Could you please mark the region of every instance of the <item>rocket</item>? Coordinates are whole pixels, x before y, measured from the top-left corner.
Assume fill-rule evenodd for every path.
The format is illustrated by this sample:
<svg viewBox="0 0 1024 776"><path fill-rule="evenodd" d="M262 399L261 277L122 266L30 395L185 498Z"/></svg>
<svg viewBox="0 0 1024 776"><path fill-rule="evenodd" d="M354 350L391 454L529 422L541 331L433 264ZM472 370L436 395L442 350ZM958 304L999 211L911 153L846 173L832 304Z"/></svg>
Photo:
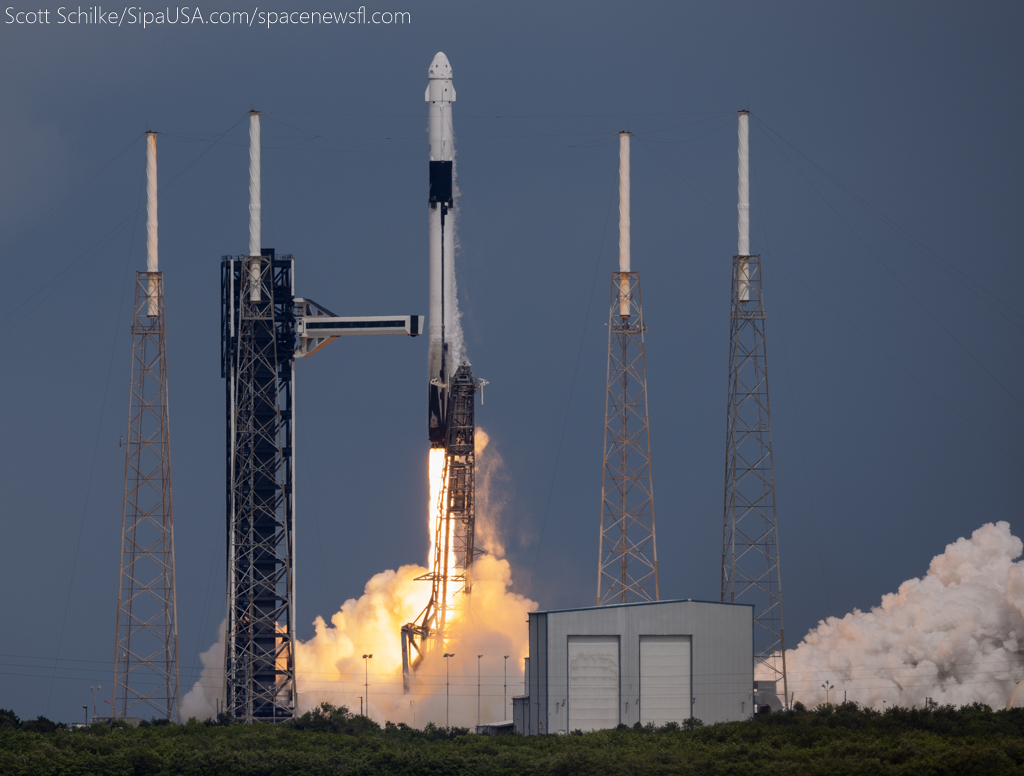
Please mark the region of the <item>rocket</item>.
<svg viewBox="0 0 1024 776"><path fill-rule="evenodd" d="M456 98L452 82L452 68L444 53L438 52L430 64L425 99L428 104L429 166L428 216L429 222L429 327L428 428L431 447L444 447L446 443L448 399L451 380L459 364L452 363L456 354L449 352L449 343L457 328L454 263L454 212L453 185L454 161L452 105Z"/></svg>

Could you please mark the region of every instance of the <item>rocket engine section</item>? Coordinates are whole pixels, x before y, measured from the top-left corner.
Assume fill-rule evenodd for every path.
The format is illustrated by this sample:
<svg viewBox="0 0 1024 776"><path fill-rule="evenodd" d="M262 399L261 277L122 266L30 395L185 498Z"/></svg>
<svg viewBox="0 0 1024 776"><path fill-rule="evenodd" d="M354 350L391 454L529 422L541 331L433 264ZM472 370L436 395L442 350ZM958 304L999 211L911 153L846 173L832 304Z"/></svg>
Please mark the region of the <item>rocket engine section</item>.
<svg viewBox="0 0 1024 776"><path fill-rule="evenodd" d="M454 219L454 138L451 106L456 97L452 81L452 68L446 56L439 52L430 64L425 99L428 103L429 153L429 180L428 203L429 233L429 293L430 297L429 322L428 432L431 447L445 447L447 436L448 395L452 376L459 365L454 363L454 354L449 353L449 339L455 330L456 320L453 223Z"/></svg>

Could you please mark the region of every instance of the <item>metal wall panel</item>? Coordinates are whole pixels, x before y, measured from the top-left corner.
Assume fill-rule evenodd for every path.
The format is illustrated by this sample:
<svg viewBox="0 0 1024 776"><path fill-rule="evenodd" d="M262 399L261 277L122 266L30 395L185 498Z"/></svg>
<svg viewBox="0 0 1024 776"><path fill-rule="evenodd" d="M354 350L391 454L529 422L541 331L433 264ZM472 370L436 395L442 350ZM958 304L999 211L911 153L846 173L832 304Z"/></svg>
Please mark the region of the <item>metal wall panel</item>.
<svg viewBox="0 0 1024 776"><path fill-rule="evenodd" d="M691 715L707 724L749 718L753 712L753 610L750 605L681 600L532 613L530 617L530 677L531 733L542 734L577 728L576 723L567 728L565 719L555 708L568 698L567 643L569 636L579 635L620 637L619 678L619 722L631 726L640 720L641 671L640 636L685 635L691 636Z"/></svg>
<svg viewBox="0 0 1024 776"><path fill-rule="evenodd" d="M640 638L640 722L645 725L651 723L660 727L671 721L680 723L691 716L691 636L644 636Z"/></svg>
<svg viewBox="0 0 1024 776"><path fill-rule="evenodd" d="M585 732L616 727L619 723L619 638L615 636L569 636L567 640L567 663L568 691L567 706L563 709L556 708L553 722L557 725L560 715L566 726L557 729L567 732L578 729Z"/></svg>

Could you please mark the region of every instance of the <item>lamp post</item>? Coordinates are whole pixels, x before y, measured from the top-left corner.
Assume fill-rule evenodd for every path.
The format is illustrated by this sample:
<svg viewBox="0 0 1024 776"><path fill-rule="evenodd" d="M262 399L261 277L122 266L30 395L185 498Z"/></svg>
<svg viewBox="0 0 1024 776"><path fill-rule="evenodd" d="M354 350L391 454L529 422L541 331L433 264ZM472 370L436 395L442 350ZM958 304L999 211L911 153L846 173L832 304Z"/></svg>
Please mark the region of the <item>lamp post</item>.
<svg viewBox="0 0 1024 776"><path fill-rule="evenodd" d="M504 668L503 691L503 709L506 709L507 699L507 660L509 657L509 655L504 655ZM507 714L507 710L503 713Z"/></svg>
<svg viewBox="0 0 1024 776"><path fill-rule="evenodd" d="M821 686L826 692L826 705L830 704L829 703L829 690L834 689L834 685L832 685L826 680Z"/></svg>
<svg viewBox="0 0 1024 776"><path fill-rule="evenodd" d="M416 724L415 701L410 700L409 703L412 710L413 718L413 727L415 730Z"/></svg>
<svg viewBox="0 0 1024 776"><path fill-rule="evenodd" d="M362 657L364 660L364 693L366 700L366 715L369 716L368 684L368 660L373 658L373 654L363 654Z"/></svg>
<svg viewBox="0 0 1024 776"><path fill-rule="evenodd" d="M455 656L454 653L444 653L443 656L446 661L446 728L450 728L449 720L450 686L450 675L449 666L450 664L448 659Z"/></svg>
<svg viewBox="0 0 1024 776"><path fill-rule="evenodd" d="M481 700L481 682L480 661L483 655L478 655L478 705L477 726L481 725L480 724Z"/></svg>
<svg viewBox="0 0 1024 776"><path fill-rule="evenodd" d="M93 711L93 717L96 718L96 695L98 690L102 689L102 685L90 686L91 691L92 690L94 698ZM112 710L112 716L113 714L113 708Z"/></svg>

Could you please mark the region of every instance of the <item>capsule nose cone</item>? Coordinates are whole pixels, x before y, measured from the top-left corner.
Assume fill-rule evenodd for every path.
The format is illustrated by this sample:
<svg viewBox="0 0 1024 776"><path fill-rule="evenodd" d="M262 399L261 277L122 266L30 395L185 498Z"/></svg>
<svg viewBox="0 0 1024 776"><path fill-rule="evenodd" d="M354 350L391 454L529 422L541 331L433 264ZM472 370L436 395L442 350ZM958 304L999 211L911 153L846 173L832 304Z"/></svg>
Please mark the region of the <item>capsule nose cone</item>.
<svg viewBox="0 0 1024 776"><path fill-rule="evenodd" d="M433 59L428 71L428 79L443 79L448 80L452 79L452 69L448 59L443 52L438 52Z"/></svg>

